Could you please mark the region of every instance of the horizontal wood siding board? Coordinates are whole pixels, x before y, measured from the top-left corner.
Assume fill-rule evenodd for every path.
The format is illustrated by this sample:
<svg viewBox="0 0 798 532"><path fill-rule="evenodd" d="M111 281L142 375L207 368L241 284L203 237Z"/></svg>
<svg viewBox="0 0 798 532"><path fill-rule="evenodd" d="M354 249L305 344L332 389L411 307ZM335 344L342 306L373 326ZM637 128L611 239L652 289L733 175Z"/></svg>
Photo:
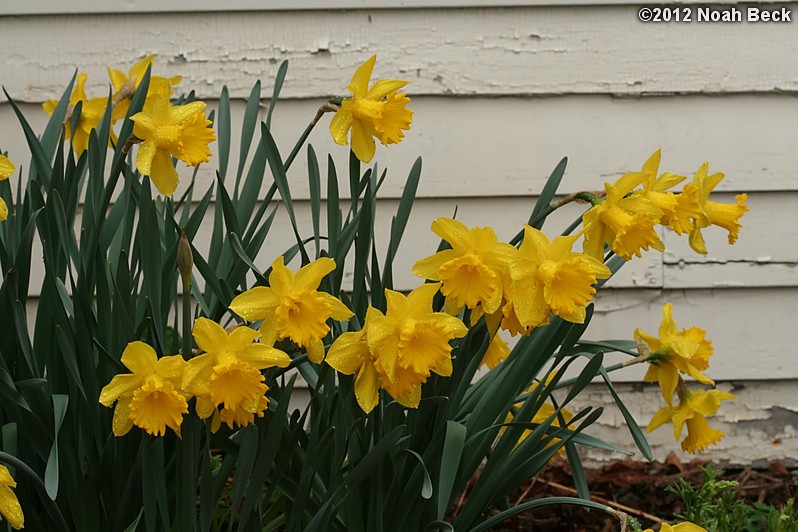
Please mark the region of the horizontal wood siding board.
<svg viewBox="0 0 798 532"><path fill-rule="evenodd" d="M94 78L105 76L105 65L128 66L147 52L160 54L159 73L170 76L180 74L201 98L215 97L227 83L233 97L245 97L255 78L271 79L283 59L292 62L283 94L294 99L343 94L354 68L375 52L379 57L375 76L410 79L408 91L418 95L505 95L610 94L629 96L654 93L683 94L703 93L798 92L798 76L787 66L798 63L798 35L793 24L727 24L695 23L645 24L637 19L637 5L591 6L564 6L414 10L295 11L200 13L149 13L0 17L6 63L16 74L3 80L7 89L22 100L35 101L52 98L77 66Z"/></svg>
<svg viewBox="0 0 798 532"><path fill-rule="evenodd" d="M798 172L794 152L798 137L798 108L793 97L784 95L743 95L722 97L688 96L620 100L605 96L569 96L541 99L511 98L414 98L411 105L415 111L413 127L402 144L386 147L378 145L375 161L389 172L381 192L382 198L400 198L404 181L417 156L423 157L420 197L502 197L533 196L539 193L548 177L563 155L570 158L561 189L562 193L602 188L605 181L612 182L626 172L638 170L649 155L660 146L663 152L661 170L692 176L704 161L710 161L710 172L723 171L727 177L716 189L723 192L798 191ZM320 101L280 101L274 112L273 131L284 158L317 109ZM18 166L28 166L25 139L9 105L1 104L0 123L4 124L0 145ZM326 176L326 155L331 153L342 176L348 164L348 149L334 144L327 129L331 117L324 116L310 138ZM289 172L293 198L308 198L306 156L304 149ZM229 168L236 169L243 101L235 101L233 107L233 147ZM48 118L37 104L21 106L35 131L42 132ZM199 169L198 190L205 190L214 180L218 162L214 157ZM179 162L179 170L184 177L177 194L187 187L192 170Z"/></svg>
<svg viewBox="0 0 798 532"><path fill-rule="evenodd" d="M176 1L168 2L161 0L127 0L124 4L113 5L104 0L74 0L67 3L57 0L41 0L37 2L20 2L7 6L3 14L13 15L91 14L110 13L224 12L237 11L285 11L308 10L316 11L330 9L330 3L323 0L271 0L267 3L260 0L229 0L222 5L216 0L194 0L190 4ZM334 7L340 10L391 9L460 8L491 6L495 8L506 7L579 6L594 5L599 3L593 0L502 0L495 2L482 0L337 0ZM604 0L600 3L606 5L662 5L662 0ZM737 0L716 0L713 4L733 5L743 3ZM703 0L681 0L679 4L704 4ZM790 0L772 0L767 4L777 4L786 3Z"/></svg>

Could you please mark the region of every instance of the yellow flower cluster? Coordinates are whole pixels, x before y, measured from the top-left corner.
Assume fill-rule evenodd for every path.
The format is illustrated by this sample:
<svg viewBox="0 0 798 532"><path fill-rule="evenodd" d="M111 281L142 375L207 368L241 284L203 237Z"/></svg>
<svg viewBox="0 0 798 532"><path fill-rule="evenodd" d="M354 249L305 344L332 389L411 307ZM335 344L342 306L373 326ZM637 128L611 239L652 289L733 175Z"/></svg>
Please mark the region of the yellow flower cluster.
<svg viewBox="0 0 798 532"><path fill-rule="evenodd" d="M174 93L172 87L182 81L180 76L169 78L151 76L146 97L142 111L130 117L135 123L133 133L136 141L142 141L136 161L136 167L141 174L150 177L157 188L164 195L173 195L178 183L178 176L172 161L172 156L192 167L209 160L211 152L208 146L215 138L211 123L205 116L206 103L193 102L186 105L172 106L170 99ZM67 138L72 138L72 148L79 157L87 149L90 132L98 127L108 105L108 99L104 97L87 98L85 91L86 73L79 73L69 102L70 110L65 124ZM108 68L108 73L115 91L111 101L111 124L127 115L132 97L141 82L146 71L154 62L154 56L150 55L137 62L126 74L119 70ZM71 115L77 104L81 105L80 117L73 133ZM46 113L53 114L58 102L54 100L49 100L42 105ZM109 142L114 146L118 141L112 130Z"/></svg>
<svg viewBox="0 0 798 532"><path fill-rule="evenodd" d="M746 204L747 194L736 195L736 204L724 204L708 200L710 193L725 176L721 173L708 175L708 163L704 163L697 172L692 182L683 186L679 193L667 191L687 178L669 172L658 175L661 153L658 149L646 162L640 171L625 174L613 184L606 183L603 197L594 199L592 208L583 215L585 253L599 260L603 257L605 243L615 253L628 261L633 256L641 257L641 250L653 248L663 252L664 246L655 229L658 224L669 227L678 234L689 234L689 243L697 253L707 254L701 230L713 224L728 230L728 240L731 245L736 241L740 228L739 218L748 210Z"/></svg>
<svg viewBox="0 0 798 532"><path fill-rule="evenodd" d="M495 231L489 227L478 227L470 229L460 221L441 217L433 222L431 230L449 244L450 248L418 261L413 268L413 273L423 278L441 282L441 292L446 298L446 311L455 315L465 308L471 309L472 324L485 314L493 332L500 326L512 334L529 334L533 328L548 324L551 316L556 315L570 322L583 323L585 318L585 308L596 291L595 286L597 280L609 277L610 270L599 261L585 254L571 251L577 236L557 236L552 242L540 231L527 225L524 229L524 239L518 249L507 243L499 242Z"/></svg>
<svg viewBox="0 0 798 532"><path fill-rule="evenodd" d="M193 337L201 353L187 361L180 356L157 357L153 348L142 342L133 342L125 349L121 361L132 373L115 376L102 390L99 401L108 408L116 402L112 431L118 436L124 435L135 425L152 435L164 435L167 426L179 435L182 416L188 412L188 402L196 397L196 413L202 419L211 418L211 430L216 431L223 422L230 427L244 426L254 421L255 416L263 417L268 405L267 386L261 370L273 367L287 367L292 360L285 352L271 346L277 341L289 339L306 350L311 361L320 363L324 357L323 339L330 330L326 322L330 319L347 319L354 314L342 303L330 295L317 290L322 279L335 268L334 260L321 258L303 267L295 274L286 267L282 256L275 259L269 279L270 287L257 287L243 293L234 299L229 308L247 320L264 320L260 332L245 326L236 327L229 333L216 322L202 317L194 322Z"/></svg>
<svg viewBox="0 0 798 532"><path fill-rule="evenodd" d="M212 430L217 430L223 421L231 428L250 424L256 415L262 418L268 403L265 393L269 390L260 371L268 367L286 367L290 362L288 355L272 347L255 342L258 332L246 327L238 327L229 334L218 324L205 318L200 318L195 322L193 334L196 342L203 353L187 361L178 355L158 358L153 348L140 341L129 343L120 360L133 373L117 375L101 391L99 402L108 408L116 402L113 421L113 433L118 436L126 434L134 425L154 436L163 436L169 426L179 437L183 416L188 413L188 401L196 396L196 413L202 420L212 416Z"/></svg>
<svg viewBox="0 0 798 532"><path fill-rule="evenodd" d="M735 398L732 394L716 390L690 392L681 376L688 375L702 384L713 385L713 381L701 372L709 368L709 359L713 353L712 343L705 338L706 332L698 327L679 330L672 316L672 303L667 303L663 309L664 317L659 329L659 337L655 337L637 329L635 335L639 352L650 364L643 382L658 382L663 396L667 404L654 415L647 428L649 432L669 421L673 423L675 440L680 440L683 427L687 425L687 435L681 444L683 450L692 453L703 450L710 445L718 442L725 434L721 431L710 427L705 418L716 414L721 401ZM679 400L679 405L673 406L674 392Z"/></svg>

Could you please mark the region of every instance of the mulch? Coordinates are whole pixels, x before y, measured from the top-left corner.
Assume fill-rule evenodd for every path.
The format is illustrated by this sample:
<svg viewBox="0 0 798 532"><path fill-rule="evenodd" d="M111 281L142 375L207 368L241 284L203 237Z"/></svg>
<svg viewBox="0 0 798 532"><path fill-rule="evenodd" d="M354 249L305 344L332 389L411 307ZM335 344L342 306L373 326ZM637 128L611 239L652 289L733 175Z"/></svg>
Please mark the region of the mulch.
<svg viewBox="0 0 798 532"><path fill-rule="evenodd" d="M708 462L697 461L683 462L673 453L663 462L646 462L627 460L606 465L600 468L586 470L587 480L593 500L636 517L644 528L651 527L657 530L661 520L674 522L674 515L682 510L680 499L664 489L682 477L698 486L704 478L699 468ZM507 521L493 531L619 531L619 519L609 514L572 505L558 505L538 508ZM765 469L753 469L749 467L729 467L717 478L739 482L738 495L749 501L772 504L780 508L788 499L798 497L798 469L789 469L780 462L774 461ZM539 475L515 492L509 502L514 503L552 496L577 496L568 462L559 457L547 466Z"/></svg>

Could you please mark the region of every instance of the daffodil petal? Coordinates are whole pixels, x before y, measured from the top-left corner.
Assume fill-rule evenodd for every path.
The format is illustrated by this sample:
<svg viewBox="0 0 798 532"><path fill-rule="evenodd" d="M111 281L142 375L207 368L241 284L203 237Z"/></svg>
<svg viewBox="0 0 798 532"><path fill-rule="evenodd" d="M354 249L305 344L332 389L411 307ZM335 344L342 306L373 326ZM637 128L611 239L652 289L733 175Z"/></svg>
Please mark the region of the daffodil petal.
<svg viewBox="0 0 798 532"><path fill-rule="evenodd" d="M114 376L110 382L102 389L99 399L99 403L107 407L111 406L117 399L123 396L132 394L133 391L141 385L142 377L134 374L124 374Z"/></svg>
<svg viewBox="0 0 798 532"><path fill-rule="evenodd" d="M316 290L324 277L331 272L335 270L336 265L334 260L328 257L322 257L310 263L303 267L297 272L294 280L295 284L295 289L300 290Z"/></svg>
<svg viewBox="0 0 798 532"><path fill-rule="evenodd" d="M139 341L135 341L128 344L123 353L121 358L121 362L134 373L144 375L154 372L155 366L158 360L157 356L153 348L144 342Z"/></svg>
<svg viewBox="0 0 798 532"><path fill-rule="evenodd" d="M343 334L335 340L330 348L325 360L331 367L340 373L347 375L355 374L371 357L366 339L362 331L357 332L348 332Z"/></svg>
<svg viewBox="0 0 798 532"><path fill-rule="evenodd" d="M352 92L359 96L364 96L368 90L368 86L376 60L376 54L373 55L357 68L351 80Z"/></svg>
<svg viewBox="0 0 798 532"><path fill-rule="evenodd" d="M393 92L394 92L408 84L408 81L404 80L390 79L376 81L365 95L365 98L376 100L380 100Z"/></svg>
<svg viewBox="0 0 798 532"><path fill-rule="evenodd" d="M263 319L270 315L278 303L278 299L273 290L268 287L255 287L236 296L228 307L236 314L247 320L252 321Z"/></svg>
<svg viewBox="0 0 798 532"><path fill-rule="evenodd" d="M195 321L192 333L198 347L204 351L209 353L227 350L228 339L228 335L224 329L217 323L205 317L200 317Z"/></svg>
<svg viewBox="0 0 798 532"><path fill-rule="evenodd" d="M372 411L379 401L379 375L373 365L367 362L360 369L355 380L355 393L356 399L362 410L367 414Z"/></svg>
<svg viewBox="0 0 798 532"><path fill-rule="evenodd" d="M368 163L373 159L376 149L376 144L373 137L367 130L365 125L359 121L353 121L352 125L351 148L355 155L361 162Z"/></svg>
<svg viewBox="0 0 798 532"><path fill-rule="evenodd" d="M179 178L170 154L167 150L157 149L152 160L152 164L150 178L160 193L166 196L171 196L177 188Z"/></svg>
<svg viewBox="0 0 798 532"><path fill-rule="evenodd" d="M333 117L330 123L329 129L335 142L340 145L347 145L348 141L348 134L352 126L353 118L351 111L343 109L339 109Z"/></svg>

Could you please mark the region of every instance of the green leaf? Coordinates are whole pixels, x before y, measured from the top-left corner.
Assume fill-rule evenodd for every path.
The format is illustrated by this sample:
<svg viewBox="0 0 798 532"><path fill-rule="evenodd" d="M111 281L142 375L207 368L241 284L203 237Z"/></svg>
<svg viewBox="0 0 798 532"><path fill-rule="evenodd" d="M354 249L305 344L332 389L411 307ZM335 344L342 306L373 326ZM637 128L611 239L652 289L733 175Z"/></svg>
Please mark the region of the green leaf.
<svg viewBox="0 0 798 532"><path fill-rule="evenodd" d="M229 91L226 85L224 85L221 92L218 109L218 116L216 122L213 124L216 130L217 137L219 168L218 173L222 183L225 180L229 161L231 136L230 103Z"/></svg>
<svg viewBox="0 0 798 532"><path fill-rule="evenodd" d="M239 159L234 192L234 197L239 198L239 184L241 179L254 132L257 124L260 102L261 82L258 80L253 87L248 98L242 124Z"/></svg>
<svg viewBox="0 0 798 532"><path fill-rule="evenodd" d="M648 461L653 460L653 454L645 436L645 435L638 425L636 421L618 395L606 371L602 368L600 372L617 406L621 413L637 447Z"/></svg>
<svg viewBox="0 0 798 532"><path fill-rule="evenodd" d="M402 449L401 452L405 452L416 458L421 468L423 475L423 480L421 494L422 499L427 500L431 498L433 493L433 485L429 473L422 457L416 452L410 449Z"/></svg>
<svg viewBox="0 0 798 532"><path fill-rule="evenodd" d="M577 498L567 497L546 497L548 498L538 499L525 503L519 505L504 511L479 524L475 527L470 529L470 532L487 532L493 527L510 518L525 512L541 507L551 505L573 505L597 509L608 512L613 512L608 506L591 501Z"/></svg>
<svg viewBox="0 0 798 532"><path fill-rule="evenodd" d="M272 97L270 103L266 120L266 127L270 129L273 111L276 105L287 71L288 65L288 61L284 60L280 65L275 79Z"/></svg>
<svg viewBox="0 0 798 532"><path fill-rule="evenodd" d="M303 264L308 264L310 260L305 249L300 235L298 229L289 186L283 165L282 160L275 142L266 124L261 126L262 137L266 150L269 164L276 185L280 193L283 203L286 207L299 250L301 254Z"/></svg>
<svg viewBox="0 0 798 532"><path fill-rule="evenodd" d="M3 87L3 92L17 117L23 129L24 134L33 158L32 163L36 173L31 172L30 179L34 179L34 177L39 177L46 186L49 182L50 177L52 173L52 168L50 164L50 158L53 154L48 155L45 151L36 135L14 101Z"/></svg>
<svg viewBox="0 0 798 532"><path fill-rule="evenodd" d="M308 145L308 169L309 187L311 206L312 223L314 232L314 238L316 253L316 257L319 257L320 251L320 221L321 199L320 172L317 157L311 145Z"/></svg>
<svg viewBox="0 0 798 532"><path fill-rule="evenodd" d="M59 464L58 437L66 412L69 401L69 396L61 394L54 394L52 398L54 413L54 433L53 442L47 462L44 481L47 494L53 501L57 497L59 481Z"/></svg>
<svg viewBox="0 0 798 532"><path fill-rule="evenodd" d="M465 426L452 420L446 422L444 445L441 457L441 466L439 478L439 490L437 500L437 515L438 519L444 519L450 504L450 500L453 494L454 485L458 475L458 470L462 454L464 448L467 431Z"/></svg>
<svg viewBox="0 0 798 532"><path fill-rule="evenodd" d="M568 160L565 156L555 168L544 186L532 212L528 223L533 227L540 230L545 220L545 216L550 210L550 204L556 194L565 171Z"/></svg>

